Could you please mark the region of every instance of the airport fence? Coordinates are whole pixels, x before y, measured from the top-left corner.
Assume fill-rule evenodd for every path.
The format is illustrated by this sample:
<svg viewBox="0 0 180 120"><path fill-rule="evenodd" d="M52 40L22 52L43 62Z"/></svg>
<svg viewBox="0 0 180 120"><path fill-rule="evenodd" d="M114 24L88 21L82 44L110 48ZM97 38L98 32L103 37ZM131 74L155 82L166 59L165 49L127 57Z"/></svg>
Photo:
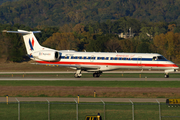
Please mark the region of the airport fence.
<svg viewBox="0 0 180 120"><path fill-rule="evenodd" d="M130 103L106 103L102 101L103 102L97 103L78 103L77 101L73 102L49 102L47 99L47 102L19 102L21 101L15 102L0 102L0 119L3 120L85 120L87 114L88 115L96 115L100 113L102 120L145 120L143 119L150 120L168 120L172 119L175 120L179 120L180 116L180 107L178 106L169 106L165 104L167 103L159 103L157 100L157 103L133 103L131 100Z"/></svg>

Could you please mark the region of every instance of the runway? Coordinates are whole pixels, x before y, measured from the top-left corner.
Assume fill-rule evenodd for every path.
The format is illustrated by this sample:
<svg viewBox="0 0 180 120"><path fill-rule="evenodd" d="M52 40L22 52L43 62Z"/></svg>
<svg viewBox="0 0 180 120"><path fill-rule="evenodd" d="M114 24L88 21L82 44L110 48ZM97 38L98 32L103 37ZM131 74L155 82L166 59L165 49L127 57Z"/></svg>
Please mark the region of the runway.
<svg viewBox="0 0 180 120"><path fill-rule="evenodd" d="M152 102L156 103L158 102L156 101L161 102L165 103L166 102L166 98L81 98L80 96L79 101L82 102L103 102L101 101L106 102L127 102L132 103L129 101L136 102ZM8 101L11 102L17 102L17 100L21 102L25 102L26 101L31 102L40 101L47 102L47 101L51 102L55 101L60 102L74 102L79 100L76 98L67 98L51 97L9 97ZM0 102L6 102L6 97L0 97Z"/></svg>
<svg viewBox="0 0 180 120"><path fill-rule="evenodd" d="M62 71L56 72L58 71L54 71L48 72L50 71L46 72L33 72L25 71L23 72L0 72L0 74L55 74L70 73L76 73L76 71ZM102 73L121 73L119 74L126 73L166 73L163 71L105 71ZM92 72L81 71L83 72L81 73L88 73L92 74ZM174 74L175 73L176 74L180 73L180 71L175 71L177 72L171 72Z"/></svg>
<svg viewBox="0 0 180 120"><path fill-rule="evenodd" d="M6 78L0 78L0 81L18 81L16 80L23 81L180 81L180 78L100 78L102 77L98 78L53 78L55 77L49 78L29 78L23 77L25 78L21 77L22 78L18 77L20 78L14 77L10 77Z"/></svg>
<svg viewBox="0 0 180 120"><path fill-rule="evenodd" d="M0 81L7 80L5 81L22 80L35 81L33 80L42 81L57 81L55 80L64 81L82 81L180 81L180 79L178 78L171 78L171 75L170 78L150 78L146 77L142 78L111 78L105 78L101 76L102 77L96 78L91 77L85 78L86 77L76 78L68 78L52 77L50 75L50 77L29 77L25 75L32 74L42 74L42 75L43 76L43 74L60 74L72 73L72 74L76 72L77 71L61 71L57 72L54 71L50 72L0 72L0 75L4 75L9 74L11 76L11 74L14 75L18 74L22 74L22 77L19 76L13 77L0 77ZM119 74L128 73L140 73L138 74L147 73L164 73L164 71L107 71L103 73L115 73ZM172 74L176 73L176 74L180 73L180 71L176 72L175 72ZM85 73L91 74L93 73L89 73L84 71L82 72Z"/></svg>

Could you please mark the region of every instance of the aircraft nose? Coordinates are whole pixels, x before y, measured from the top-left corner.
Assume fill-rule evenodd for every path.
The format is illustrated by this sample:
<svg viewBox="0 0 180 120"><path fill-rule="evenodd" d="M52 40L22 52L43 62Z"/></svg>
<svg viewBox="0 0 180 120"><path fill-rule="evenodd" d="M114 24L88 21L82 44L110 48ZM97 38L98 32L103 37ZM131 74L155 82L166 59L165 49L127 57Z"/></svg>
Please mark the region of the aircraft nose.
<svg viewBox="0 0 180 120"><path fill-rule="evenodd" d="M179 70L179 66L178 66L175 64L174 63L174 67L177 72Z"/></svg>

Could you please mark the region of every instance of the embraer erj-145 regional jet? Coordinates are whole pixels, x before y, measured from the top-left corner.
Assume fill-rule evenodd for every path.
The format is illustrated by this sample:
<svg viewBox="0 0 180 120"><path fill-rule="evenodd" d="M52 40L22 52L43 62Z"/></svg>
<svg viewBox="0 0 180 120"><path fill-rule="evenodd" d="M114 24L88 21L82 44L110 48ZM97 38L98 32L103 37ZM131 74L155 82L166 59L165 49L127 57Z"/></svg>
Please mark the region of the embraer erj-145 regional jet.
<svg viewBox="0 0 180 120"><path fill-rule="evenodd" d="M177 65L163 57L162 55L155 53L121 53L113 52L115 53L109 52L79 52L72 50L56 50L44 47L39 44L35 36L34 37L34 33L40 33L40 31L29 31L20 30L16 31L5 31L3 32L12 33L19 33L23 35L24 40L28 56L39 64L51 66L63 66L78 70L75 72L74 77L78 78L82 76L81 71L83 71L94 72L92 77L99 77L102 73L104 71L108 71L120 69L139 69L144 70L142 69L155 70L165 70L165 77L168 78L169 76L168 72L176 72L179 68Z"/></svg>

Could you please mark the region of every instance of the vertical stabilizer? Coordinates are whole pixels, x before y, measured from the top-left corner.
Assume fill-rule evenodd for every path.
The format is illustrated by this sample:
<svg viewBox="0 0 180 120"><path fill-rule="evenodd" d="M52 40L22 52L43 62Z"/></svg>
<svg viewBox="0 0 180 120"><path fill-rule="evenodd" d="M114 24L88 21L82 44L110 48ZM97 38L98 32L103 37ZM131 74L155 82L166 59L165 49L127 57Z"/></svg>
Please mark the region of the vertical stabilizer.
<svg viewBox="0 0 180 120"><path fill-rule="evenodd" d="M25 45L27 52L28 55L32 54L34 52L39 51L45 48L41 46L38 42L35 36L34 37L34 33L40 33L40 31L29 31L19 30L17 31L4 31L2 32L13 33L19 33L23 35L23 37Z"/></svg>
<svg viewBox="0 0 180 120"><path fill-rule="evenodd" d="M23 36L24 42L26 47L27 53L28 54L30 54L36 51L38 51L42 50L42 47L38 42L36 38L37 37L35 37L33 32L29 32L28 34L22 34ZM22 30L18 30L18 32L22 32Z"/></svg>

